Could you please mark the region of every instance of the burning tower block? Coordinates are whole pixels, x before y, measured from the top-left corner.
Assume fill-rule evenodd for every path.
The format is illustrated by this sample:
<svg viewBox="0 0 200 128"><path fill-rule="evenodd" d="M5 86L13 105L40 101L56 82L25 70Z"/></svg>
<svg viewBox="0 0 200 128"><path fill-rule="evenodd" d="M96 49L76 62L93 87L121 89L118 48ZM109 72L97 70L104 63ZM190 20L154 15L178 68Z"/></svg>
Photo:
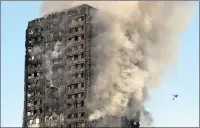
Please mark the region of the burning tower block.
<svg viewBox="0 0 200 128"><path fill-rule="evenodd" d="M90 43L91 39L96 33L92 30L93 28L91 21L92 15L96 10L92 7L84 4L76 7L47 15L41 18L36 19L29 22L26 32L26 41L25 45L26 49L25 62L25 84L24 88L25 92L24 99L24 106L23 127L91 127L91 124L87 121L90 112L86 107L86 102L89 98L91 83L91 75L90 71L92 63L91 59L91 48Z"/></svg>

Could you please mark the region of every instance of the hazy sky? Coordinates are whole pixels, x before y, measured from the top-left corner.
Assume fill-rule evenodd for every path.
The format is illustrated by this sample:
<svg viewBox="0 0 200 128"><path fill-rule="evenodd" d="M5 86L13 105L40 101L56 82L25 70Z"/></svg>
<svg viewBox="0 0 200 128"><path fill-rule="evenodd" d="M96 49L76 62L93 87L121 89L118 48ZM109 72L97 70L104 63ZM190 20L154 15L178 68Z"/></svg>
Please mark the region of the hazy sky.
<svg viewBox="0 0 200 128"><path fill-rule="evenodd" d="M151 100L147 103L147 107L152 113L156 126L199 126L199 53L199 6L192 18L188 27L182 35L179 50L179 54L177 59L171 67L168 70L167 74L162 77L162 87L152 91ZM24 95L24 69L25 47L25 31L27 27L27 23L38 16L41 2L2 2L1 11L1 127L11 127L22 126ZM172 94L176 93L180 94L177 100L172 100Z"/></svg>

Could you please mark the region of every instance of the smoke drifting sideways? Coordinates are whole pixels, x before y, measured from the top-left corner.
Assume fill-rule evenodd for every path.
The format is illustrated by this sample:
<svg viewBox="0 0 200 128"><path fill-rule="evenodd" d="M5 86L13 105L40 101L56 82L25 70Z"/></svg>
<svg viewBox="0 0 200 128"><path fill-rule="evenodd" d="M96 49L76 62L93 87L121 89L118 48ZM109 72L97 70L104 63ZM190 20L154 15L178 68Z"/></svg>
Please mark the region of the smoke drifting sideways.
<svg viewBox="0 0 200 128"><path fill-rule="evenodd" d="M95 120L109 116L126 116L129 120L134 118L136 112L140 111L144 117L143 119L151 122L153 120L150 113L146 111L144 103L149 98L148 91L151 88L155 88L160 86L159 78L166 69L166 66L172 62L176 57L178 49L180 35L187 26L193 13L195 2L177 1L161 1L163 2L155 1L146 2L138 1L62 1L58 1L56 2L43 2L41 10L41 16L50 13L58 11L82 4L87 4L92 6L98 10L93 17L93 23L100 23L104 26L105 30L92 39L91 45L92 59L95 63L95 66L92 66L93 73L96 74L92 82L94 84L92 90L92 98L88 107L92 112L89 118L90 121Z"/></svg>

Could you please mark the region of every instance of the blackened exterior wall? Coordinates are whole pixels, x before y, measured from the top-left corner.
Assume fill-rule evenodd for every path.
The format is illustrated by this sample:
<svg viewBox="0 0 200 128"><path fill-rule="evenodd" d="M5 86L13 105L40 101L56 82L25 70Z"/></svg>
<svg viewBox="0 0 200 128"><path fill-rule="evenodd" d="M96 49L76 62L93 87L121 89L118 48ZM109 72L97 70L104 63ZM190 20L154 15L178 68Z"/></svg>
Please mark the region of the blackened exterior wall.
<svg viewBox="0 0 200 128"><path fill-rule="evenodd" d="M91 68L91 61L90 44L92 36L91 11L95 9L87 5L81 5L70 9L48 15L43 17L29 22L26 32L26 41L25 45L26 49L25 62L25 67L24 106L23 127L73 127L89 127L90 123L87 121L90 111L86 107L86 99L88 102L91 83L91 76L90 72ZM58 54L56 49L60 49L59 54Z"/></svg>

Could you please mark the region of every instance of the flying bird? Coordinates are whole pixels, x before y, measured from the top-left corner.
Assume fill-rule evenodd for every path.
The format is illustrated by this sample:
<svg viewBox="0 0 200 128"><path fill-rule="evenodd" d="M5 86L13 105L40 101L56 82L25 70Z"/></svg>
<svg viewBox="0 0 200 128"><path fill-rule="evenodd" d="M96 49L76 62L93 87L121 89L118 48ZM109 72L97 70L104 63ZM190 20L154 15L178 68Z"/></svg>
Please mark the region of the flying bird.
<svg viewBox="0 0 200 128"><path fill-rule="evenodd" d="M176 98L178 98L178 95L176 94L171 96L175 97L172 99L174 100Z"/></svg>

